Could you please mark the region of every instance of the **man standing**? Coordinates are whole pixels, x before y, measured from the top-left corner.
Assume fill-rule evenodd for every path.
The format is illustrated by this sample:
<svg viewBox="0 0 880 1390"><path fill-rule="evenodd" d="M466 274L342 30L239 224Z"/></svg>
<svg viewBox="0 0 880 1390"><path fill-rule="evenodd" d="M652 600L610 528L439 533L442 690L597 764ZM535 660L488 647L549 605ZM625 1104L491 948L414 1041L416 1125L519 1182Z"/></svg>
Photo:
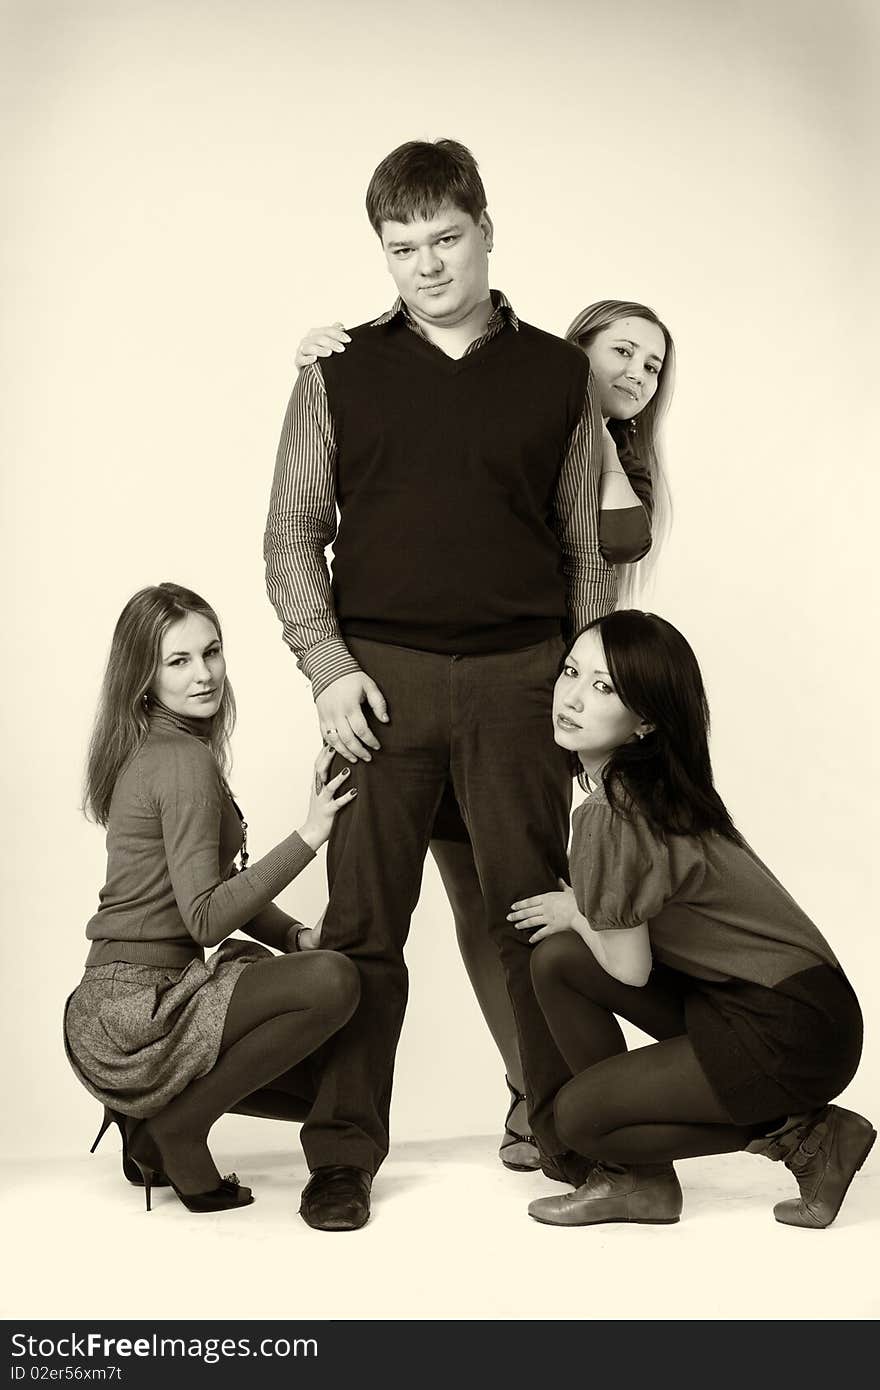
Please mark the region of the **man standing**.
<svg viewBox="0 0 880 1390"><path fill-rule="evenodd" d="M387 1152L393 1063L408 992L403 950L435 814L447 781L451 781L473 844L490 926L502 958L519 1033L532 1124L548 1173L565 1177L565 1162L553 1124L552 1099L568 1075L532 992L528 943L505 919L513 899L552 888L565 873L571 774L549 728L551 696L567 632L613 605L613 571L599 551L596 521L602 443L588 391L588 363L580 350L518 320L506 297L489 289L488 261L494 235L476 162L462 145L409 141L381 161L367 189L367 211L400 296L390 312L352 331L348 349L305 368L294 387L279 447L266 534L267 584L287 641L312 684L322 735L352 766L359 796L334 829L328 856L330 892L321 945L346 952L360 968L362 998L354 1017L324 1051L316 1098L301 1138L312 1175L302 1197L301 1215L319 1229L356 1229L368 1220L371 1178ZM332 589L324 555L334 542Z"/></svg>

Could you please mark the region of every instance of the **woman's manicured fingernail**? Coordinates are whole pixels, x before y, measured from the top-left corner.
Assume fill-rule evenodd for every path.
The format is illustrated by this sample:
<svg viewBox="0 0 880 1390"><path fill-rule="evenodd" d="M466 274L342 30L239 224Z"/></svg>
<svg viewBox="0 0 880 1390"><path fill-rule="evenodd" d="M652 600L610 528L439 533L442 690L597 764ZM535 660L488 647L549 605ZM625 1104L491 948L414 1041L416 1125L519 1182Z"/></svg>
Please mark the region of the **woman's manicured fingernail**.
<svg viewBox="0 0 880 1390"><path fill-rule="evenodd" d="M343 771L341 775L344 777L350 775L350 768L346 767Z"/></svg>

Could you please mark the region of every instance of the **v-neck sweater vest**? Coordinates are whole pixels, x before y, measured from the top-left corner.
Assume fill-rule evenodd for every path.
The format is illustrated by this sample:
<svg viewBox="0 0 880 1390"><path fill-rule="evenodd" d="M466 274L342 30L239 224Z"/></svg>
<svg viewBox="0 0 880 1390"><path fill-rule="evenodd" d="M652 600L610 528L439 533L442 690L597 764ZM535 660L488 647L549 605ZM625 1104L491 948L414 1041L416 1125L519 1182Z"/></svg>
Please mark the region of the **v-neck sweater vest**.
<svg viewBox="0 0 880 1390"><path fill-rule="evenodd" d="M570 439L584 407L586 380L584 357L574 346L521 322L460 359L453 359L398 320L383 326L364 325L353 330L347 351L321 361L337 444L336 482L341 521L334 546L333 601L342 634L438 652L467 654L518 649L558 633L566 617L566 584L553 511L556 484Z"/></svg>

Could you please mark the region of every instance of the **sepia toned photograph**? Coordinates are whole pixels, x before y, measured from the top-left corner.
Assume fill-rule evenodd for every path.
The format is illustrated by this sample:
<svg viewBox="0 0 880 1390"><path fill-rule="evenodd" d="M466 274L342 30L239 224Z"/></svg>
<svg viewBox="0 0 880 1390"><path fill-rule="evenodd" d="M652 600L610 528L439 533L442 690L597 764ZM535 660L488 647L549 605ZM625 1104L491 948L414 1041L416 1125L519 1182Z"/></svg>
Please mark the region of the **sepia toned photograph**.
<svg viewBox="0 0 880 1390"><path fill-rule="evenodd" d="M633 0L624 8L577 0L455 0L428 10L342 0L0 0L3 563L6 573L4 979L3 1319L88 1324L370 1322L872 1321L879 1311L871 1250L880 1208L880 955L876 926L876 470L873 454L878 13L866 0Z"/></svg>

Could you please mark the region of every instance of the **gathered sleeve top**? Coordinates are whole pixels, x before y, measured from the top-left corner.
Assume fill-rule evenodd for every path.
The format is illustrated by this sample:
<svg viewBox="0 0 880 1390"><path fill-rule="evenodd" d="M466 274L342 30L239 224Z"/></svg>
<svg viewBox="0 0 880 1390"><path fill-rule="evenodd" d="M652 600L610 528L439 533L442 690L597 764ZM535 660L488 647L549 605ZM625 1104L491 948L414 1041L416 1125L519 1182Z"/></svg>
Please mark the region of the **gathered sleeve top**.
<svg viewBox="0 0 880 1390"><path fill-rule="evenodd" d="M654 959L686 974L711 981L744 980L771 988L785 978L819 964L839 964L821 933L751 848L712 831L696 836L660 835L635 808L623 813L612 809L601 784L574 813L570 862L572 887L580 910L595 931L626 930L647 923Z"/></svg>
<svg viewBox="0 0 880 1390"><path fill-rule="evenodd" d="M85 928L91 944L87 966L117 961L168 966L184 965L237 930L264 924L258 939L266 940L292 919L269 905L314 857L314 852L295 831L241 873L235 873L233 862L242 845L241 822L208 743L189 730L190 722L153 714L147 738L118 777L111 803L107 833L108 877L99 897L99 908Z"/></svg>

